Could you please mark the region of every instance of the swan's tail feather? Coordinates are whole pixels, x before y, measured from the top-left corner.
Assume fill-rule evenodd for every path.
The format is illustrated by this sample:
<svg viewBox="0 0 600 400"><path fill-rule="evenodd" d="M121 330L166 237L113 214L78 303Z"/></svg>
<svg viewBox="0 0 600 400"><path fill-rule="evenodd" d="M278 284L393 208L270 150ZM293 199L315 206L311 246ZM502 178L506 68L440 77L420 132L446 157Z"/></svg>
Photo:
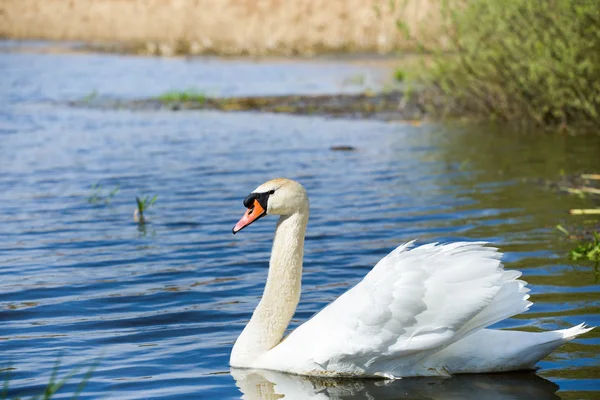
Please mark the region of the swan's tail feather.
<svg viewBox="0 0 600 400"><path fill-rule="evenodd" d="M426 367L444 365L454 374L461 373L482 373L519 370L534 369L537 362L567 342L578 336L590 331L594 327L587 327L584 323L567 329L542 332L528 332L504 330L482 329L456 342L426 359L423 363Z"/></svg>
<svg viewBox="0 0 600 400"><path fill-rule="evenodd" d="M490 304L486 307L461 328L457 335L458 338L464 337L474 332L510 317L527 311L532 304L528 299L529 297L528 292L530 291L525 281L518 279L521 275L520 271L509 270L502 273L502 286Z"/></svg>
<svg viewBox="0 0 600 400"><path fill-rule="evenodd" d="M565 342L573 339L580 335L584 334L594 329L596 327L588 327L585 323L581 323L581 324L574 326L570 328L558 331L562 334L562 337Z"/></svg>

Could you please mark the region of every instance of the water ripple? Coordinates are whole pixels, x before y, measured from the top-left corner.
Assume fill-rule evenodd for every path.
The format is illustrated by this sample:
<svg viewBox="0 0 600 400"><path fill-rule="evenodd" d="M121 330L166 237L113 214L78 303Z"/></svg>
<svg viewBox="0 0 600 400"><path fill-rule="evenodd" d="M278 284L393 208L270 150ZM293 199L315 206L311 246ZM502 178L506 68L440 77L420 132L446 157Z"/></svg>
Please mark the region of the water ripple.
<svg viewBox="0 0 600 400"><path fill-rule="evenodd" d="M488 132L402 124L246 113L199 112L182 114L71 109L45 101L81 95L93 89L125 97L159 94L167 85L153 72L150 78L139 71L164 70L176 82L187 82L191 64L200 85L217 68L230 68L239 81L231 93L256 93L261 84L244 87L255 76L267 83L267 71L289 68L314 80L314 67L213 61L210 66L179 61L90 55L71 56L0 54L4 67L3 100L9 105L0 115L0 219L0 368L11 367L9 397L38 395L43 389L58 359L62 376L75 367L85 368L99 360L82 398L228 398L241 396L228 367L229 351L262 294L275 221L269 217L233 238L231 228L243 212L242 199L261 182L280 175L301 180L311 195L311 217L307 236L303 298L292 323L292 329L360 280L379 259L400 243L419 237L420 241L487 240L504 250L506 267L521 270L532 285L533 310L497 325L502 328L539 330L563 328L583 321L600 325L598 269L590 264L574 264L563 258L567 247L552 230L581 199L558 197L522 178L553 178L561 169L572 173L597 165L598 139L575 137L543 140L503 133L490 142ZM582 398L598 395L600 338L594 331L541 361L541 376L557 384L567 396ZM499 393L517 380L540 390L538 399L556 392L557 385L535 376L492 379ZM132 221L136 195L159 195L143 229ZM408 381L395 387L355 385L356 393L390 393L436 387ZM104 197L118 185L119 193L105 201L89 202L97 182ZM266 92L297 89L289 80L268 85ZM294 388L301 383L276 376L259 378ZM467 381L453 380L463 399L474 389ZM62 66L79 74L77 88L59 70ZM351 145L358 150L350 153L328 151L332 145ZM95 60L105 66L100 78L87 68ZM81 371L62 392L67 398L83 375ZM320 85L325 90L331 87L331 74Z"/></svg>

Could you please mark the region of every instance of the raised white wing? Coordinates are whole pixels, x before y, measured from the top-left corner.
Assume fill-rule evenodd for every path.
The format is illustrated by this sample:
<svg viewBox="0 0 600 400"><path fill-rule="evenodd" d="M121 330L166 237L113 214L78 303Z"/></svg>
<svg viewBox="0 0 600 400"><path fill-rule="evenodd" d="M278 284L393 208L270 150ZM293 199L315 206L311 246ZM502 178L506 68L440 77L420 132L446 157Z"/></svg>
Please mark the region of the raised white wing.
<svg viewBox="0 0 600 400"><path fill-rule="evenodd" d="M521 273L514 271L504 271L497 249L483 246L481 242L471 243L461 242L443 245L429 244L411 249L412 241L399 247L384 258L356 285L291 333L287 338L261 358L258 364L263 368L306 374L337 374L401 376L428 373L417 371L419 362L429 355L478 330L496 322L522 312L528 308L526 283L517 279Z"/></svg>

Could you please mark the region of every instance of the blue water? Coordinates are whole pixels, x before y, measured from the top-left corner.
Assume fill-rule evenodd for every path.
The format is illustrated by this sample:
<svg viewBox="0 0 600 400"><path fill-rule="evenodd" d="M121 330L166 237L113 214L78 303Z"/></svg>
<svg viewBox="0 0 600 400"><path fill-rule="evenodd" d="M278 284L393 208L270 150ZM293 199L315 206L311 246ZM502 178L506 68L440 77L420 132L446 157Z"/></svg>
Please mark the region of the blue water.
<svg viewBox="0 0 600 400"><path fill-rule="evenodd" d="M559 174L599 170L600 137L521 134L487 128L464 128L253 113L138 111L71 108L66 103L95 91L99 96L129 99L163 94L167 90L192 88L221 95L320 93L358 90L347 83L350 77L363 74L370 86L382 81L380 69L332 62L255 62L239 60L142 58L91 54L0 53L0 341L0 377L9 383L7 398L35 396L44 390L58 361L58 379L76 373L53 398L71 398L89 367L96 366L80 398L124 399L241 398L240 387L248 399L301 398L464 398L597 398L600 394L600 333L594 331L568 344L541 362L538 373L460 377L447 380L405 379L385 384L370 382L319 382L273 373L229 372L229 351L262 294L275 219L266 218L233 237L230 230L243 213L242 199L259 183L281 175L302 181L311 198L311 217L307 236L302 299L292 325L299 324L361 279L374 264L398 244L416 237L422 242L486 239L504 251L506 267L520 269L531 286L534 305L530 312L502 322L497 327L539 331L564 328L581 322L600 325L600 288L597 265L570 261L565 256L570 246L553 227L557 224L595 224L590 217L568 217L568 208L591 206L589 199L556 193L542 182L559 178ZM156 203L147 213L148 223L141 227L133 219L136 196L159 196ZM333 145L354 145L355 152L331 152Z"/></svg>

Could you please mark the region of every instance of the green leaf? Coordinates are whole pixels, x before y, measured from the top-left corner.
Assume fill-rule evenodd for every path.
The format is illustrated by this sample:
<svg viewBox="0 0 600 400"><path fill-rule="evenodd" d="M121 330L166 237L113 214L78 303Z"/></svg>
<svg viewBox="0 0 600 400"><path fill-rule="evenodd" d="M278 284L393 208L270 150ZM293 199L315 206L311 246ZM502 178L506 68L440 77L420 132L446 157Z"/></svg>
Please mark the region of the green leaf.
<svg viewBox="0 0 600 400"><path fill-rule="evenodd" d="M556 229L557 229L563 233L567 236L570 236L570 234L562 225L558 224L557 226L556 224Z"/></svg>
<svg viewBox="0 0 600 400"><path fill-rule="evenodd" d="M139 197L136 196L136 201L139 213L142 214L144 210L144 202L141 201Z"/></svg>

